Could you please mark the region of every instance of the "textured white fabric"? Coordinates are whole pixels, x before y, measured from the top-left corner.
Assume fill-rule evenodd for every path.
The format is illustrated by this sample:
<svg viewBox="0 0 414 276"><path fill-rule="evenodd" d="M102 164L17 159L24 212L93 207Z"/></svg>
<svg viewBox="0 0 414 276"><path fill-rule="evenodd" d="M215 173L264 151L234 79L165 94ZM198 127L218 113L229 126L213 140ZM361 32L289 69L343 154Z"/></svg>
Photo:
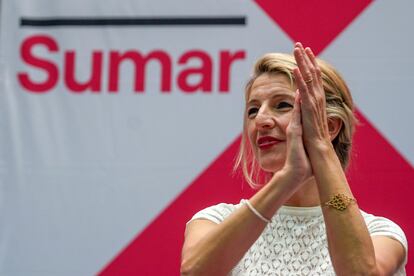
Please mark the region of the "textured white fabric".
<svg viewBox="0 0 414 276"><path fill-rule="evenodd" d="M235 267L232 271L230 275L335 275L328 251L325 227L322 212L320 207L294 207L282 206L273 217L271 223L268 224L261 235ZM407 252L408 247L406 238L400 227L396 224L388 219L371 215L361 211L371 235L385 235L401 242ZM234 211L238 208L242 206L242 202L236 205L223 203L209 207L195 214L191 220L198 219L206 219L219 224ZM395 275L406 275L405 270L406 257L404 264Z"/></svg>

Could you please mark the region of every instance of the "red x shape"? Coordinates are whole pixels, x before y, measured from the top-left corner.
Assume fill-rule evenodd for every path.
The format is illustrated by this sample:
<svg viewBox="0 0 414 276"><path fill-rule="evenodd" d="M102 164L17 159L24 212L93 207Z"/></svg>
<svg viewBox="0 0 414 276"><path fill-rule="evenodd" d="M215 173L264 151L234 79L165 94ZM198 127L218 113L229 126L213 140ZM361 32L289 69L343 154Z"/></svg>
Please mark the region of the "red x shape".
<svg viewBox="0 0 414 276"><path fill-rule="evenodd" d="M231 170L240 141L240 136L203 172L121 252L98 274L101 275L179 275L180 253L183 241L185 224L196 211L219 202L238 202L240 198L247 198L254 193L245 185L241 191L241 177L232 177ZM361 112L357 112L361 122L355 137L354 155L348 176L354 192L364 210L374 210L382 215L391 217L404 228L407 234L414 233L414 227L403 223L410 221L408 217L409 187L408 183L414 183L414 174L411 166L379 133L365 118ZM307 46L311 46L317 54L327 47L372 1L291 0L287 1L277 0L257 0L256 2L272 20L282 28L293 41L300 41Z"/></svg>

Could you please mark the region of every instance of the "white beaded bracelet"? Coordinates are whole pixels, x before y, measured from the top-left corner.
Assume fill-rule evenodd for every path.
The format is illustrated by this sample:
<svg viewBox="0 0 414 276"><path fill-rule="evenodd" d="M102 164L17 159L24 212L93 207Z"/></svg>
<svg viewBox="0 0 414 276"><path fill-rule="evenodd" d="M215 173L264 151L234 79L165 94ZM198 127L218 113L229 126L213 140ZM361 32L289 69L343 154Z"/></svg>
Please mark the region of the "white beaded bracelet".
<svg viewBox="0 0 414 276"><path fill-rule="evenodd" d="M266 218L261 214L253 207L249 201L250 200L243 200L243 201L252 212L259 218L263 221L267 223L269 223L272 221Z"/></svg>

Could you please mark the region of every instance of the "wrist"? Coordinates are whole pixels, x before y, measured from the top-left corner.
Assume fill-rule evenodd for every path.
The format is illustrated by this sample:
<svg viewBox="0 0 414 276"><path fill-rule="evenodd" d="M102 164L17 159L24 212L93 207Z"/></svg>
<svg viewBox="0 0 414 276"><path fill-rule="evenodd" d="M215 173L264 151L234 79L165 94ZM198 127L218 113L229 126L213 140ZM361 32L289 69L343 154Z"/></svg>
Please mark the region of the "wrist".
<svg viewBox="0 0 414 276"><path fill-rule="evenodd" d="M306 149L309 155L309 156L314 155L326 155L331 153L335 153L335 150L331 141L329 140L320 140L318 141L312 141L307 144Z"/></svg>
<svg viewBox="0 0 414 276"><path fill-rule="evenodd" d="M337 155L334 147L330 141L322 141L318 142L312 143L312 146L306 148L309 158L313 170L317 169L317 167L322 167L326 165L323 163L330 163L331 166L333 164L338 165L338 163L341 167L339 159Z"/></svg>
<svg viewBox="0 0 414 276"><path fill-rule="evenodd" d="M288 200L293 195L296 190L297 185L292 181L291 174L288 173L283 169L276 172L272 177L269 182L260 189L250 200L251 203L257 211L259 211L262 216L266 218L271 218L276 210Z"/></svg>
<svg viewBox="0 0 414 276"><path fill-rule="evenodd" d="M284 182L289 183L299 183L304 181L307 173L296 168L292 166L287 165L283 167L284 168L276 173L280 175L280 178L284 179Z"/></svg>
<svg viewBox="0 0 414 276"><path fill-rule="evenodd" d="M328 201L331 196L336 193L342 193L349 194L350 190L347 181L344 170L332 144L320 144L315 146L316 149L308 153L312 167L312 169L318 188L320 199L324 202Z"/></svg>
<svg viewBox="0 0 414 276"><path fill-rule="evenodd" d="M284 194L288 194L288 198L304 183L312 176L312 172L310 171L304 171L299 169L295 167L286 165L283 169L277 172L277 179L278 184L277 184L284 192Z"/></svg>

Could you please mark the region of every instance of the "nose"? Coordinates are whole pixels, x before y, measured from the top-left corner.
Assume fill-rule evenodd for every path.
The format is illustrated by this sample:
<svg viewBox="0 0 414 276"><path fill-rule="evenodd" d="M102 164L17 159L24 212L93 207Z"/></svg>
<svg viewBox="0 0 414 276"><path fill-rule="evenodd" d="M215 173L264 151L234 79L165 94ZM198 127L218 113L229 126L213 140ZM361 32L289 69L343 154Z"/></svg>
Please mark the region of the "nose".
<svg viewBox="0 0 414 276"><path fill-rule="evenodd" d="M260 110L255 119L255 122L257 129L270 129L274 127L276 123L275 120L271 115L264 111L260 112Z"/></svg>

